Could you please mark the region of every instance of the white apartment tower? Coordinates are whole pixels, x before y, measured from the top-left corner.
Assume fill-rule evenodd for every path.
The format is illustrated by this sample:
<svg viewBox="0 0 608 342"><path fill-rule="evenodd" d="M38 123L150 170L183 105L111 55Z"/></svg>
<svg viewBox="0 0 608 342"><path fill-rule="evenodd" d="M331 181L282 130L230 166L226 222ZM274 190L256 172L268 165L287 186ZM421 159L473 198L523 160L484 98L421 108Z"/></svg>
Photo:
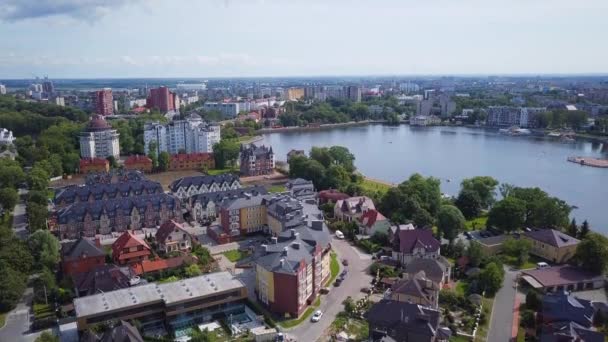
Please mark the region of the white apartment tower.
<svg viewBox="0 0 608 342"><path fill-rule="evenodd" d="M101 115L94 115L84 131L79 135L81 158L106 158L110 156L117 158L119 158L120 151L119 146L119 133L109 125Z"/></svg>
<svg viewBox="0 0 608 342"><path fill-rule="evenodd" d="M176 154L183 150L187 153L209 153L213 152L213 145L220 141L220 125L206 124L198 114L191 114L184 120L177 120L165 125L156 122L152 123L146 123L144 130L144 144L145 152L149 154L149 146L151 141L157 141L158 153L165 151L171 154Z"/></svg>

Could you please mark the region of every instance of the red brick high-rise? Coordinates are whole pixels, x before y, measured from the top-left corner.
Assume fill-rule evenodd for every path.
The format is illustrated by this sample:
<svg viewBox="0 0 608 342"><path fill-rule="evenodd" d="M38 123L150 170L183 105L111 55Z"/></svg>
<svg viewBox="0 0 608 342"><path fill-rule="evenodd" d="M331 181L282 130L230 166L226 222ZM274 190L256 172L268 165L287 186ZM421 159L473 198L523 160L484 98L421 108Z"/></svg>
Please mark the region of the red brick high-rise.
<svg viewBox="0 0 608 342"><path fill-rule="evenodd" d="M105 88L95 92L95 113L105 116L113 114L113 99L112 90L109 88Z"/></svg>
<svg viewBox="0 0 608 342"><path fill-rule="evenodd" d="M175 102L176 98L175 94L169 91L168 87L162 86L162 87L150 89L150 94L147 99L147 107L151 109L157 108L160 112L164 113L176 110Z"/></svg>

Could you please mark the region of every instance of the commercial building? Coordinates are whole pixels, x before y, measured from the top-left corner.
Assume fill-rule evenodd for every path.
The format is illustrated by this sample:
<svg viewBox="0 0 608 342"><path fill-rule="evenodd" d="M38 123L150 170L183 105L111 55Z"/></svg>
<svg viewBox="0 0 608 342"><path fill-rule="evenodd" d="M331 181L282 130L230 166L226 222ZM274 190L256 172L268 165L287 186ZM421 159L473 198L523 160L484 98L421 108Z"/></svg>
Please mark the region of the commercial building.
<svg viewBox="0 0 608 342"><path fill-rule="evenodd" d="M109 88L104 88L104 89L96 91L94 97L95 113L101 115L105 116L113 114L114 104L112 90Z"/></svg>
<svg viewBox="0 0 608 342"><path fill-rule="evenodd" d="M161 113L176 112L179 108L179 102L178 98L175 93L171 92L167 87L163 86L162 87L150 89L150 94L147 99L146 103L146 107L150 109L158 109Z"/></svg>
<svg viewBox="0 0 608 342"><path fill-rule="evenodd" d="M206 102L202 108L205 111L219 111L226 118L235 118L241 110L240 104L232 102ZM251 109L241 109L247 111Z"/></svg>
<svg viewBox="0 0 608 342"><path fill-rule="evenodd" d="M263 145L258 147L254 144L250 144L249 146L241 145L240 156L239 155L240 163L240 173L244 176L255 176L272 174L274 172L275 162L275 157L271 146L267 147Z"/></svg>
<svg viewBox="0 0 608 342"><path fill-rule="evenodd" d="M256 260L256 293L258 300L273 312L283 315L287 313L294 317L299 317L315 299L323 285L331 275L330 266L330 235L322 221L312 221L305 225L280 233L277 237L273 238L271 243L263 246L263 255Z"/></svg>
<svg viewBox="0 0 608 342"><path fill-rule="evenodd" d="M205 123L200 116L196 114L190 114L183 120L175 120L166 125L155 122L146 123L144 127L144 149L147 154L150 153L150 144L154 142L156 149L156 153L167 152L170 154L185 153L209 153L213 152L213 145L220 141L221 133L221 129L219 125Z"/></svg>
<svg viewBox="0 0 608 342"><path fill-rule="evenodd" d="M581 241L577 239L554 229L538 229L523 233L521 238L528 240L533 244L530 253L555 263L564 263L573 257L576 251L576 247Z"/></svg>
<svg viewBox="0 0 608 342"><path fill-rule="evenodd" d="M241 188L241 185L238 177L232 174L222 174L221 175L193 176L180 178L171 183L169 187L172 193L180 199L186 199L194 195L231 190L235 190Z"/></svg>
<svg viewBox="0 0 608 342"><path fill-rule="evenodd" d="M232 314L235 316L244 312L247 295L247 290L243 283L228 272L219 272L162 284L152 283L93 295L74 299L78 331L82 331L97 323L118 319L129 320L137 320L140 324L140 328L144 333L148 330L153 330L167 326L172 332L207 322L220 317L227 317Z"/></svg>
<svg viewBox="0 0 608 342"><path fill-rule="evenodd" d="M120 154L119 135L116 130L109 125L101 115L94 115L83 132L79 135L81 158L106 158L110 156L118 159Z"/></svg>

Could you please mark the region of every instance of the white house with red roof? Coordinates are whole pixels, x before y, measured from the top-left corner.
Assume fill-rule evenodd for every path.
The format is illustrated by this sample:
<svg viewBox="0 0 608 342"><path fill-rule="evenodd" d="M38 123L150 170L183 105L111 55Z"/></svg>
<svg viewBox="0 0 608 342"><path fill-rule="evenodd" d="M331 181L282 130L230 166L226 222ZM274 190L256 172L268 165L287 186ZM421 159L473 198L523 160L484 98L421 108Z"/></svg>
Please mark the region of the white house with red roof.
<svg viewBox="0 0 608 342"><path fill-rule="evenodd" d="M152 252L150 247L145 241L138 237L128 230L123 233L112 245L112 258L116 264L127 264L139 262L148 259Z"/></svg>

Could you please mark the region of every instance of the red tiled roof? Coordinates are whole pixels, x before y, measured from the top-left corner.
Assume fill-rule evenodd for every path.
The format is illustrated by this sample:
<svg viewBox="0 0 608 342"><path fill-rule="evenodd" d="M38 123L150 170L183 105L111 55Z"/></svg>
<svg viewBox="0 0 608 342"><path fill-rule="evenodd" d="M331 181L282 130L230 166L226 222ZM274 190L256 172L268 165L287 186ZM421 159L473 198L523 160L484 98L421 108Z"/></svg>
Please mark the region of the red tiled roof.
<svg viewBox="0 0 608 342"><path fill-rule="evenodd" d="M149 260L145 260L139 263L131 265L131 267L137 275L164 270L170 269L177 268L183 265L186 260L186 257L179 256L167 259Z"/></svg>
<svg viewBox="0 0 608 342"><path fill-rule="evenodd" d="M143 155L131 155L125 160L125 164L127 165L132 164L138 164L143 163L148 164L152 164L152 160L148 157Z"/></svg>
<svg viewBox="0 0 608 342"><path fill-rule="evenodd" d="M176 154L171 156L171 162L175 162L175 161L179 162L188 161L199 161L210 160L214 158L213 153L192 153L188 154Z"/></svg>
<svg viewBox="0 0 608 342"><path fill-rule="evenodd" d="M334 189L329 189L331 190L323 190L318 193L318 197L323 199L335 201L339 200L343 200L348 198L351 197L347 194L338 191Z"/></svg>
<svg viewBox="0 0 608 342"><path fill-rule="evenodd" d="M135 252L128 253L128 257L134 257L138 256L147 255L150 253L150 248L147 243L138 237L133 234L129 231L125 231L112 245L112 252L114 257L118 257L119 260L123 258L126 254L122 252L126 248L136 247L141 245L144 246L144 250Z"/></svg>
<svg viewBox="0 0 608 342"><path fill-rule="evenodd" d="M363 214L360 219L361 223L370 228L378 221L382 221L386 220L386 216L385 218L381 213L374 209L372 209L363 213Z"/></svg>
<svg viewBox="0 0 608 342"><path fill-rule="evenodd" d="M102 158L85 158L80 160L80 167L94 165L100 165L104 166L108 164L110 162L106 159Z"/></svg>

